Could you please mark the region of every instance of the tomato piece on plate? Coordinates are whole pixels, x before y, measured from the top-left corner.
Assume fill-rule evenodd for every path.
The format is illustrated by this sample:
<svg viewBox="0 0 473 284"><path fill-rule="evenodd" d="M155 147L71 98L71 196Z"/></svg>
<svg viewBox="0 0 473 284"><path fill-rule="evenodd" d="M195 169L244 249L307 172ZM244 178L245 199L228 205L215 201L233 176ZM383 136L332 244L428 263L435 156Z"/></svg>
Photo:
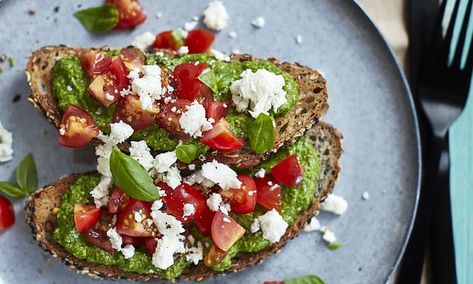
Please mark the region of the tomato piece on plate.
<svg viewBox="0 0 473 284"><path fill-rule="evenodd" d="M204 209L198 217L194 219L194 222L200 231L204 236L209 236L211 233L211 227L213 219L215 212L211 211L206 205Z"/></svg>
<svg viewBox="0 0 473 284"><path fill-rule="evenodd" d="M149 253L152 255L155 253L157 245L157 238L155 237L147 237L149 238L145 238L145 245Z"/></svg>
<svg viewBox="0 0 473 284"><path fill-rule="evenodd" d="M15 215L13 207L11 203L6 197L2 196L0 196L0 231L5 230L9 228L14 225L15 221Z"/></svg>
<svg viewBox="0 0 473 284"><path fill-rule="evenodd" d="M137 200L131 198L127 205L119 215L117 224L116 229L120 235L124 235L136 237L150 237L154 235L155 231L152 222L146 221L151 219L150 215L151 211L151 203ZM139 215L140 217L136 216Z"/></svg>
<svg viewBox="0 0 473 284"><path fill-rule="evenodd" d="M208 66L206 64L197 62L190 62L188 63L184 63L176 66L173 72L173 76L175 80L176 88L176 94L179 99L183 99L192 101L195 100L200 91L201 87L205 85L199 80L198 76L202 74L204 70L208 69Z"/></svg>
<svg viewBox="0 0 473 284"><path fill-rule="evenodd" d="M216 212L212 222L211 233L212 239L217 247L224 251L226 251L238 240L244 235L245 229L240 225L230 216L220 211Z"/></svg>
<svg viewBox="0 0 473 284"><path fill-rule="evenodd" d="M158 119L159 125L170 133L184 140L188 138L188 135L184 133L180 125L179 120L183 111L184 113L187 109L186 107L190 105L192 102L188 100L178 99L174 102L170 102L165 105L160 105L165 108L163 108Z"/></svg>
<svg viewBox="0 0 473 284"><path fill-rule="evenodd" d="M108 211L110 214L114 214L123 210L126 206L130 198L126 193L122 192L120 188L116 187L110 197L108 205Z"/></svg>
<svg viewBox="0 0 473 284"><path fill-rule="evenodd" d="M144 245L145 243L145 238L138 237L134 237L125 235L122 236L122 240L123 244L129 244L137 246Z"/></svg>
<svg viewBox="0 0 473 284"><path fill-rule="evenodd" d="M247 175L238 175L237 177L242 183L241 189L235 189L223 190L219 191L223 198L230 200L231 212L238 214L246 214L251 212L255 210L256 205L257 197L256 185L254 179Z"/></svg>
<svg viewBox="0 0 473 284"><path fill-rule="evenodd" d="M88 144L92 138L96 137L99 133L99 129L93 117L89 113L82 109L78 107L73 105L69 105L66 109L62 117L60 130L60 134L58 138L58 143L63 146L67 147L71 147L75 148L82 147Z"/></svg>
<svg viewBox="0 0 473 284"><path fill-rule="evenodd" d="M74 209L74 220L76 231L80 232L84 232L95 225L100 217L102 210L101 208L98 208L94 205L89 205L75 204Z"/></svg>
<svg viewBox="0 0 473 284"><path fill-rule="evenodd" d="M211 118L216 122L217 122L221 119L226 117L232 105L232 101L230 100L224 100L222 101L213 101L209 103L207 108L206 109L206 114L207 118Z"/></svg>
<svg viewBox="0 0 473 284"><path fill-rule="evenodd" d="M303 181L303 170L295 154L292 154L279 163L274 167L272 168L271 173L275 180L287 186L294 187L299 186Z"/></svg>
<svg viewBox="0 0 473 284"><path fill-rule="evenodd" d="M215 39L215 35L205 30L201 29L196 29L189 31L189 32L184 44L186 46L188 46L190 55L191 54L198 53L202 53L206 52L210 49L212 44Z"/></svg>
<svg viewBox="0 0 473 284"><path fill-rule="evenodd" d="M156 35L155 41L153 42L152 47L156 49L168 49L172 50L177 51L182 44L182 39L180 42L179 40L175 38L172 31L164 31Z"/></svg>
<svg viewBox="0 0 473 284"><path fill-rule="evenodd" d="M120 57L127 68L129 70L143 66L145 62L145 56L143 52L140 49L136 48L124 48L120 50Z"/></svg>
<svg viewBox="0 0 473 284"><path fill-rule="evenodd" d="M113 121L117 122L121 120L126 123L130 125L134 130L140 130L145 128L153 124L156 115L159 111L159 107L155 107L151 110L143 109L140 101L138 97L134 95L128 95L121 99L117 107Z"/></svg>
<svg viewBox="0 0 473 284"><path fill-rule="evenodd" d="M112 62L112 57L105 55L105 53L101 51L87 50L89 51L84 51L79 54L79 58L81 65L90 78L92 78L97 75L103 74L103 73L107 72L109 67Z"/></svg>
<svg viewBox="0 0 473 284"><path fill-rule="evenodd" d="M196 218L205 210L206 206L206 196L187 183L183 183L174 189L170 188L167 184L161 183L158 185L165 190L166 194L162 198L166 207L167 212L174 216L180 221L184 223L190 222ZM188 213L189 215L184 216L185 206L189 206L190 213Z"/></svg>
<svg viewBox="0 0 473 284"><path fill-rule="evenodd" d="M212 267L222 262L223 261L225 256L226 256L226 252L220 249L215 245L213 245L210 249L208 253L205 257L204 260L204 264L207 266Z"/></svg>
<svg viewBox="0 0 473 284"><path fill-rule="evenodd" d="M242 148L244 144L244 140L240 138L234 136L227 121L223 118L216 123L212 129L204 133L204 134L200 141L210 147L211 149L216 150L223 152L234 152Z"/></svg>
<svg viewBox="0 0 473 284"><path fill-rule="evenodd" d="M113 248L110 240L105 231L99 229L91 228L84 232L83 234L88 243L101 249L111 254L115 252Z"/></svg>
<svg viewBox="0 0 473 284"><path fill-rule="evenodd" d="M268 175L262 178L256 178L255 181L257 189L257 202L266 208L270 210L275 209L280 212L281 210L281 188L275 179L270 175Z"/></svg>
<svg viewBox="0 0 473 284"><path fill-rule="evenodd" d="M113 28L117 30L128 29L135 27L144 22L147 18L147 16L143 9L138 0L107 0L107 3L115 4L119 12L119 20L118 24Z"/></svg>

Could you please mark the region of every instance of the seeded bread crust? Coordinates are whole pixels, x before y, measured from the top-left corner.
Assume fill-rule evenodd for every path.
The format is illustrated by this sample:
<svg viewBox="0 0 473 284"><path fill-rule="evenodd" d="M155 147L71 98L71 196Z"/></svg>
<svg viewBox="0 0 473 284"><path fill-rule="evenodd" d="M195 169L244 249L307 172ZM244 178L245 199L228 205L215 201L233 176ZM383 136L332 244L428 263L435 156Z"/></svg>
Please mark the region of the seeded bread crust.
<svg viewBox="0 0 473 284"><path fill-rule="evenodd" d="M45 251L60 259L70 268L80 273L98 278L138 280L143 281L160 278L159 275L153 274L146 275L124 272L113 266L91 264L83 260L78 259L67 252L53 240L52 234L56 225L56 214L64 193L77 177L78 173L62 178L48 186L37 191L27 199L25 206L26 220L30 227L34 237ZM333 189L338 177L341 168L339 162L342 151L342 134L330 125L320 122L307 132L306 136L311 140L320 155L321 163L321 170L317 196L309 207L301 213L294 224L289 227L280 241L256 253L250 254L241 254L234 258L231 268L224 273L241 271L248 266L261 263L264 259L276 253L291 239L298 235L310 218L318 213L319 205ZM222 274L202 264L187 268L179 278L200 281L212 276Z"/></svg>
<svg viewBox="0 0 473 284"><path fill-rule="evenodd" d="M266 59L272 62L285 71L292 75L298 86L300 95L295 107L283 116L276 118L276 134L275 145L272 151L263 155L257 155L249 149L243 149L232 154L208 153L207 159L215 159L226 164L242 168L256 165L269 157L284 145L292 144L317 122L328 111L328 97L326 81L319 72L308 67L295 63L282 63L276 58ZM47 46L33 52L29 58L26 71L27 80L30 87L30 95L28 100L39 110L43 112L47 118L59 129L62 113L58 107L51 90L52 72L55 62L64 57L78 54L82 49L63 46ZM238 61L256 60L252 55L234 55L231 60ZM91 143L100 144L100 140L94 139ZM128 149L127 145L122 145L123 149ZM103 46L102 50L109 49Z"/></svg>

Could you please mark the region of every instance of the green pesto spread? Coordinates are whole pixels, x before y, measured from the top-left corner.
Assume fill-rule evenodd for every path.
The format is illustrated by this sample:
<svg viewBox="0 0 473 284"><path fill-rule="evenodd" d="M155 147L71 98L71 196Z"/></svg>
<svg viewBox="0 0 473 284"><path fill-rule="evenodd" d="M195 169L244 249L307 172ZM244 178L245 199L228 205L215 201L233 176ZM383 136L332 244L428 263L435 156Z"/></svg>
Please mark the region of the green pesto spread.
<svg viewBox="0 0 473 284"><path fill-rule="evenodd" d="M187 62L203 62L210 66L212 79L212 89L216 100L231 99L231 94L229 89L232 82L239 79L242 71L248 69L255 71L263 68L276 74L283 76L286 84L283 88L286 92L287 103L283 105L272 115L277 116L282 115L291 109L295 104L299 95L297 85L291 75L280 69L270 62L264 61L223 62L205 54L191 54L173 58L157 55L150 55L146 57L145 64L152 65L156 64L169 69L173 69L177 65ZM117 104L116 103L107 108L102 105L88 94L89 79L76 56L71 56L60 59L53 68L53 79L52 84L53 94L57 101L59 107L63 112L71 103L82 108L91 114L95 119L100 130L106 134L110 133L110 126ZM130 138L135 141L144 140L153 151L172 151L178 143L177 139L171 138L165 130L155 124L137 132ZM226 118L231 127L232 132L239 137L247 138L247 127L253 118L247 114L231 111Z"/></svg>
<svg viewBox="0 0 473 284"><path fill-rule="evenodd" d="M172 279L180 275L185 268L191 264L182 255L169 269L161 270L154 267L151 261L151 257L148 253L137 250L134 256L126 260L121 253L110 254L98 248L88 244L84 237L75 231L74 220L74 204L93 203L90 192L100 182L100 175L95 175L80 175L66 192L59 208L57 226L54 232L54 239L65 249L76 257L91 263L110 265L116 266L123 271L141 273L139 274L157 273L168 279ZM293 145L279 152L272 158L254 169L256 171L261 168L270 169L280 161L291 154L296 154L304 172L302 184L296 188L281 186L282 200L282 209L281 216L289 225L293 224L300 212L308 207L317 192L317 187L320 169L320 162L318 154L310 142L305 139L301 139ZM246 229L246 234L230 248L222 263L212 267L219 272L229 269L233 257L239 253L252 253L261 250L270 245L269 241L264 239L261 231L250 233L250 226L254 219L266 212L263 208L258 206L253 213L243 215L231 214L234 219ZM211 238L202 236L194 226L190 233L204 244L204 256L212 245Z"/></svg>

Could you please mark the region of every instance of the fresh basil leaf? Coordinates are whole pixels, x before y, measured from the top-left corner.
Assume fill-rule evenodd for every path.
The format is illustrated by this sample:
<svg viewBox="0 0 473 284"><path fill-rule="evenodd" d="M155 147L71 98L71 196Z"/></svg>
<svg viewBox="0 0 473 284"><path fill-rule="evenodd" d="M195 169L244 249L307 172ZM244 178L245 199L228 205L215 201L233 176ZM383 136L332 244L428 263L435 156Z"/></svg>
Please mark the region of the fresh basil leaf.
<svg viewBox="0 0 473 284"><path fill-rule="evenodd" d="M176 155L178 160L185 163L190 163L197 158L198 154L199 154L199 150L197 146L192 144L183 144L176 147Z"/></svg>
<svg viewBox="0 0 473 284"><path fill-rule="evenodd" d="M284 280L284 283L287 284L325 284L325 283L320 277L313 275L306 275L302 276Z"/></svg>
<svg viewBox="0 0 473 284"><path fill-rule="evenodd" d="M27 195L27 193L21 189L8 182L4 181L1 181L0 184L0 192L11 197L17 198L20 197Z"/></svg>
<svg viewBox="0 0 473 284"><path fill-rule="evenodd" d="M117 25L119 20L119 14L118 10L116 6L112 4L106 4L99 7L95 7L82 10L73 14L83 25L88 31L96 33L101 33L109 31Z"/></svg>
<svg viewBox="0 0 473 284"><path fill-rule="evenodd" d="M273 121L271 117L265 114L261 113L256 119L250 123L248 130L248 136L251 147L257 154L262 154L268 151L272 150L275 142L275 131Z"/></svg>
<svg viewBox="0 0 473 284"><path fill-rule="evenodd" d="M175 30L172 30L171 34L174 41L178 47L182 46L183 44L184 35L183 35L182 31L178 29L173 29Z"/></svg>
<svg viewBox="0 0 473 284"><path fill-rule="evenodd" d="M218 83L217 78L214 72L212 71L208 71L198 76L199 80L212 90L213 93L216 94L219 92L218 87Z"/></svg>
<svg viewBox="0 0 473 284"><path fill-rule="evenodd" d="M128 156L115 148L112 151L110 158L110 166L113 182L128 195L133 198L144 201L154 201L160 198L157 188L154 184L152 179L147 172L139 163L139 162L129 156Z"/></svg>
<svg viewBox="0 0 473 284"><path fill-rule="evenodd" d="M331 250L336 250L340 248L341 246L342 245L338 242L330 244L326 245L328 246L326 247Z"/></svg>
<svg viewBox="0 0 473 284"><path fill-rule="evenodd" d="M18 186L26 193L31 193L37 189L38 183L36 165L32 154L28 154L28 155L24 157L17 167L16 172L16 178Z"/></svg>

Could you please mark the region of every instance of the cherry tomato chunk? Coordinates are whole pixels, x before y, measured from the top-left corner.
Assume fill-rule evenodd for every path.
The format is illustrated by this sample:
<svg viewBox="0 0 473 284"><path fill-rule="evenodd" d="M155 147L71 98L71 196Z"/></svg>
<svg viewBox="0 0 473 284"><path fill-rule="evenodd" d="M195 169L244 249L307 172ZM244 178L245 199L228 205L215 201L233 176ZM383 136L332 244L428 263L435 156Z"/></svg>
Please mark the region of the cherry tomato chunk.
<svg viewBox="0 0 473 284"><path fill-rule="evenodd" d="M128 124L135 130L139 130L143 129L152 125L155 119L156 114L159 112L159 108L155 107L150 110L142 108L141 103L138 97L134 95L128 95L121 99L117 107L114 118L114 122L122 121Z"/></svg>
<svg viewBox="0 0 473 284"><path fill-rule="evenodd" d="M173 76L175 80L176 88L176 94L179 99L183 99L192 101L195 100L200 91L201 87L205 85L200 81L198 77L202 74L204 70L208 69L208 66L206 64L198 62L190 62L188 63L184 63L176 66L173 72Z"/></svg>
<svg viewBox="0 0 473 284"><path fill-rule="evenodd" d="M114 214L123 210L126 206L130 198L126 193L122 192L120 188L116 187L118 188L115 188L111 196L110 197L108 207L108 211L110 214Z"/></svg>
<svg viewBox="0 0 473 284"><path fill-rule="evenodd" d="M180 44L173 35L172 31L165 31L156 35L155 41L153 42L152 47L156 49L168 49L176 51L178 51L179 48L182 44L182 40Z"/></svg>
<svg viewBox="0 0 473 284"><path fill-rule="evenodd" d="M157 245L157 239L154 237L147 237L149 238L145 238L145 245L149 253L152 255L155 253Z"/></svg>
<svg viewBox="0 0 473 284"><path fill-rule="evenodd" d="M263 178L256 178L255 181L257 189L257 202L266 208L270 210L275 209L280 212L281 210L281 188L275 179L270 175L268 175Z"/></svg>
<svg viewBox="0 0 473 284"><path fill-rule="evenodd" d="M6 197L0 196L0 231L6 230L7 229L14 225L15 221L15 215L13 207L11 203Z"/></svg>
<svg viewBox="0 0 473 284"><path fill-rule="evenodd" d="M211 211L206 205L204 209L202 212L198 217L194 219L194 222L200 231L204 236L209 236L211 233L211 229L213 218L215 214L215 212Z"/></svg>
<svg viewBox="0 0 473 284"><path fill-rule="evenodd" d="M250 176L246 175L238 175L237 177L242 183L241 188L239 189L222 190L220 193L223 197L230 200L231 211L237 214L246 214L254 211L256 206L257 194L255 181Z"/></svg>
<svg viewBox="0 0 473 284"><path fill-rule="evenodd" d="M217 247L222 250L226 251L238 240L244 235L245 229L240 225L230 216L218 211L214 216L212 223L211 229L211 233L212 239Z"/></svg>
<svg viewBox="0 0 473 284"><path fill-rule="evenodd" d="M88 243L101 249L111 254L115 252L113 248L110 240L105 231L93 228L91 228L84 232L83 234Z"/></svg>
<svg viewBox="0 0 473 284"><path fill-rule="evenodd" d="M145 238L135 237L128 236L123 234L122 239L123 244L129 244L133 245L138 246L145 244Z"/></svg>
<svg viewBox="0 0 473 284"><path fill-rule="evenodd" d="M74 209L74 220L76 231L81 232L81 233L86 231L95 225L100 217L102 210L94 205L89 205L75 204Z"/></svg>
<svg viewBox="0 0 473 284"><path fill-rule="evenodd" d="M220 249L215 245L213 245L210 249L208 254L205 256L204 260L204 264L207 266L212 267L220 263L224 260L225 255L227 254L226 252Z"/></svg>
<svg viewBox="0 0 473 284"><path fill-rule="evenodd" d="M211 47L212 44L215 39L215 36L211 33L205 30L201 29L194 29L189 32L184 44L186 46L188 46L190 54L201 53L207 52Z"/></svg>
<svg viewBox="0 0 473 284"><path fill-rule="evenodd" d="M204 133L204 134L200 141L210 147L211 149L216 150L223 152L234 152L240 149L244 146L244 140L235 136L231 131L228 122L223 118L216 123L212 129Z"/></svg>
<svg viewBox="0 0 473 284"><path fill-rule="evenodd" d="M137 0L107 0L107 3L115 4L119 12L119 20L118 24L113 28L117 30L128 29L135 27L144 22L147 18L147 16L143 9Z"/></svg>
<svg viewBox="0 0 473 284"><path fill-rule="evenodd" d="M73 105L69 105L66 109L63 115L61 122L60 134L58 138L58 143L63 146L67 147L71 147L75 148L82 147L88 144L92 138L96 137L99 133L99 129L93 117L88 113L84 110L78 107Z"/></svg>
<svg viewBox="0 0 473 284"><path fill-rule="evenodd" d="M112 57L105 55L105 53L101 51L87 50L89 51L84 51L79 54L79 60L83 68L90 78L93 78L94 76L102 74L106 72L112 62Z"/></svg>
<svg viewBox="0 0 473 284"><path fill-rule="evenodd" d="M206 196L187 183L183 183L174 189L170 188L167 184L161 183L158 185L165 190L166 194L162 198L166 206L168 212L182 222L186 223L191 221L198 217L206 208ZM188 207L188 214L184 214L186 206Z"/></svg>
<svg viewBox="0 0 473 284"><path fill-rule="evenodd" d="M292 154L279 163L274 167L272 168L271 173L274 178L279 182L287 186L294 187L299 186L303 181L303 170L295 154Z"/></svg>
<svg viewBox="0 0 473 284"><path fill-rule="evenodd" d="M209 103L207 108L206 109L206 114L207 118L211 118L215 121L213 122L217 122L221 119L226 117L232 105L232 101L230 100L225 100L221 101L213 101Z"/></svg>
<svg viewBox="0 0 473 284"><path fill-rule="evenodd" d="M120 57L128 70L135 68L141 67L145 62L145 56L143 52L137 48L124 48L120 50Z"/></svg>
<svg viewBox="0 0 473 284"><path fill-rule="evenodd" d="M147 221L151 219L150 215L151 211L151 203L142 201L132 199L131 198L126 207L119 214L117 223L116 228L117 232L121 235L125 235L135 237L150 237L154 235L153 230L152 222Z"/></svg>

